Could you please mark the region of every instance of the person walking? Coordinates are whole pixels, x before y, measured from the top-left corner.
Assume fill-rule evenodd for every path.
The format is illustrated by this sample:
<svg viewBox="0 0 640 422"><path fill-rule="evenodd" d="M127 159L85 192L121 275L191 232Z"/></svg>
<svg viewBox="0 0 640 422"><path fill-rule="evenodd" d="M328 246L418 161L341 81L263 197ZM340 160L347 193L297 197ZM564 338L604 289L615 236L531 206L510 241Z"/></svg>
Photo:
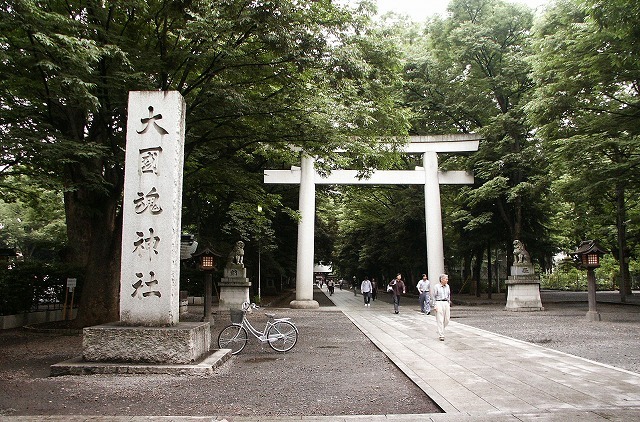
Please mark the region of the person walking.
<svg viewBox="0 0 640 422"><path fill-rule="evenodd" d="M369 277L365 277L365 278L361 283L360 289L363 295L364 299L364 304L365 308L370 306L371 294L372 287L371 282L368 278Z"/></svg>
<svg viewBox="0 0 640 422"><path fill-rule="evenodd" d="M402 281L402 277L400 273L398 273L395 279L391 280L389 284L389 288L390 288L393 295L394 313L397 314L399 313L400 299L400 295L406 293L405 283Z"/></svg>
<svg viewBox="0 0 640 422"><path fill-rule="evenodd" d="M357 281L356 276L353 276L352 280L352 284L354 295L355 296L357 296Z"/></svg>
<svg viewBox="0 0 640 422"><path fill-rule="evenodd" d="M334 281L331 277L327 282L327 286L330 296L332 296L334 292Z"/></svg>
<svg viewBox="0 0 640 422"><path fill-rule="evenodd" d="M434 293L433 297L434 301L434 312L436 313L437 329L438 336L440 341L444 341L445 337L444 335L446 326L448 325L450 318L450 288L448 284L448 275L442 273L439 277L440 283L434 287Z"/></svg>
<svg viewBox="0 0 640 422"><path fill-rule="evenodd" d="M372 290L371 291L371 297L372 301L375 301L377 294L378 287L375 278L372 278L371 281Z"/></svg>
<svg viewBox="0 0 640 422"><path fill-rule="evenodd" d="M422 274L422 279L418 283L417 287L419 294L419 302L422 313L429 315L431 310L430 301L430 284L426 274Z"/></svg>

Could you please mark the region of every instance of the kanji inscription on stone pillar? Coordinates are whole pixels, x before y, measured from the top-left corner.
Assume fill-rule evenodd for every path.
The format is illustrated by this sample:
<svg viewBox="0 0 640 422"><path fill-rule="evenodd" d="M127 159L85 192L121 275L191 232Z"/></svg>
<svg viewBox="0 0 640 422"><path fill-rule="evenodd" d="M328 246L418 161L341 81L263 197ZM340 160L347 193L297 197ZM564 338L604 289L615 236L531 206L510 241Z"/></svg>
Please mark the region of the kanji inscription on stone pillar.
<svg viewBox="0 0 640 422"><path fill-rule="evenodd" d="M123 219L120 300L120 321L127 325L158 326L170 326L179 323L179 282L182 182L184 153L185 103L181 94L175 91L138 91L129 93L125 171L125 184L123 206Z"/></svg>

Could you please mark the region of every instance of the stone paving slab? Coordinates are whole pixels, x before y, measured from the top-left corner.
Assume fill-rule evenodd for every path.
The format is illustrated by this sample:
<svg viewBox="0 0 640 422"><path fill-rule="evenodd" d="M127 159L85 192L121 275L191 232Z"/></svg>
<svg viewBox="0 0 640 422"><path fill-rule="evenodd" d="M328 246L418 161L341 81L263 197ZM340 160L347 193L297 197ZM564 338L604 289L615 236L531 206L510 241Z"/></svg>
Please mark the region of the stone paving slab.
<svg viewBox="0 0 640 422"><path fill-rule="evenodd" d="M518 420L573 420L577 418L588 420L606 420L597 413L601 410L624 420L633 420L640 410L640 374L624 370L451 321L447 329L446 341L442 342L437 339L435 317L409 311L394 315L389 304L376 303L369 307L362 307L361 298L343 293L334 295L329 298L410 378L449 415L476 418L491 412L495 416L518 415ZM431 415L432 420L443 420L441 415Z"/></svg>

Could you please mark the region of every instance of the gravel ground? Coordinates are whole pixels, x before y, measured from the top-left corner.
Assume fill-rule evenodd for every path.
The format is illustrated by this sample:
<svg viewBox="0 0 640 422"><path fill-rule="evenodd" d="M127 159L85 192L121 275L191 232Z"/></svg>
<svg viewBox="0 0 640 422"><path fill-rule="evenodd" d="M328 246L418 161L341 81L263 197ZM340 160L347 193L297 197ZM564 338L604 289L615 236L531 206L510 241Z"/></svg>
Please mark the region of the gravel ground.
<svg viewBox="0 0 640 422"><path fill-rule="evenodd" d="M246 416L259 415L321 415L437 413L441 410L416 386L341 313L334 308L322 306L318 311L283 309L268 310L282 317L291 317L300 330L298 344L286 354L277 353L267 346L263 347L252 338L243 351L226 363L211 376L127 375L102 375L49 377L49 365L81 355L82 336L50 335L19 330L0 330L0 415L162 415L185 416L228 415ZM217 333L229 322L229 316L219 316L211 333L217 338ZM265 322L264 313L257 310L249 318L256 327ZM184 320L199 320L203 308L195 308L196 313L188 315ZM328 305L326 297L320 292L319 301Z"/></svg>
<svg viewBox="0 0 640 422"><path fill-rule="evenodd" d="M243 352L226 363L212 375L199 377L158 375L104 375L49 377L49 365L81 355L82 336L54 335L18 329L0 331L0 415L189 415L193 416L214 415L321 415L434 413L440 411L427 396L401 373L341 312L335 310L323 294L317 292L314 296L322 305L318 311L283 309L270 310L278 315L291 317L300 330L299 342L291 352L280 354L251 340ZM615 304L597 304L603 321L591 323L584 318L588 307L586 302L556 302L543 298L544 312L506 312L501 301L477 301L473 298L455 297L451 320L640 373L640 306ZM219 315L212 330L214 337L228 321L228 316ZM258 310L250 318L257 326L264 321L264 314ZM417 300L409 297L403 302L403 307L418 309ZM199 320L201 308L196 308L184 320ZM388 301L389 295L381 295L379 300Z"/></svg>
<svg viewBox="0 0 640 422"><path fill-rule="evenodd" d="M454 305L451 309L451 317L453 321L536 344L549 348L634 372L640 373L640 306L631 304L597 303L597 310L601 315L602 321L588 321L585 317L588 310L588 303L583 301L565 301L549 292L546 299L543 292L542 302L545 310L541 312L515 312L503 311L504 303L474 306L462 305ZM454 297L454 301L468 303L469 297Z"/></svg>

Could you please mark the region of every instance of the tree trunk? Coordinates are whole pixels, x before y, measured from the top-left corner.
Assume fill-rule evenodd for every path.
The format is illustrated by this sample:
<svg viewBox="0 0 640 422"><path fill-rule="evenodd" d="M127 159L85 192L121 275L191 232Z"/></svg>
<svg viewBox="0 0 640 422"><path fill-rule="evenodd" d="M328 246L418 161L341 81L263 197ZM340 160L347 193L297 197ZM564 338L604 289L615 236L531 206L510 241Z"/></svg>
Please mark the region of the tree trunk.
<svg viewBox="0 0 640 422"><path fill-rule="evenodd" d="M119 312L121 229L121 219L116 216L119 195L109 197L95 191L82 188L64 193L68 235L71 248L71 261L82 268L84 273L81 294L78 303L78 314L73 325L80 328L119 320Z"/></svg>
<svg viewBox="0 0 640 422"><path fill-rule="evenodd" d="M481 269L483 260L484 250L483 248L479 248L474 251L475 259L473 267L473 278L476 284L476 297L481 297Z"/></svg>
<svg viewBox="0 0 640 422"><path fill-rule="evenodd" d="M630 283L630 278L629 267L626 253L627 249L626 234L626 222L625 193L625 189L623 185L619 184L616 187L616 220L618 244L618 255L617 259L619 263L620 282L619 286L620 298L621 302L626 302L626 296L632 294Z"/></svg>
<svg viewBox="0 0 640 422"><path fill-rule="evenodd" d="M471 267L472 257L471 253L466 253L464 257L462 276L463 280L463 286L467 284L468 281L472 281L472 276ZM476 291L475 283L471 282L469 288L469 293L473 295Z"/></svg>
<svg viewBox="0 0 640 422"><path fill-rule="evenodd" d="M492 263L491 248L491 244L490 240L488 240L487 245L487 264L488 292L488 298L491 299L492 295Z"/></svg>

